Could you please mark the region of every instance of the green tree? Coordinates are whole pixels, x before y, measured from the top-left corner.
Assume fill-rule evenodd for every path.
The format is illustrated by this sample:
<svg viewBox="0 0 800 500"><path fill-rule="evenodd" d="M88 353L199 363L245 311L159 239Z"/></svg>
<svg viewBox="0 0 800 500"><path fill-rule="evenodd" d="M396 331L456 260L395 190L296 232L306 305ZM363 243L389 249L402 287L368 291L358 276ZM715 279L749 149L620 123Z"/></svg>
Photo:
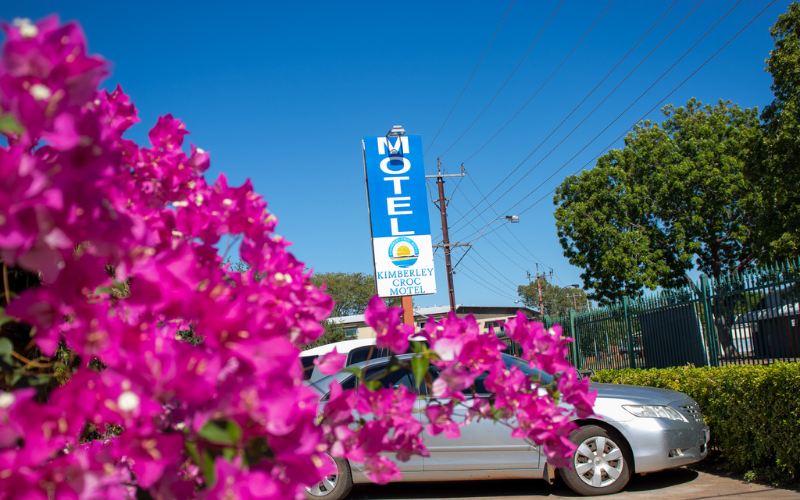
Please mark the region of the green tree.
<svg viewBox="0 0 800 500"><path fill-rule="evenodd" d="M362 314L366 308L371 297L376 294L375 283L373 276L360 273L329 272L316 274L310 279L314 285L319 287L326 285L325 291L336 301L331 317L336 317ZM384 299L388 306L400 306L400 298Z"/></svg>
<svg viewBox="0 0 800 500"><path fill-rule="evenodd" d="M761 136L757 111L721 101L713 107L691 99L685 107L667 106L661 110L666 119L661 125L648 121L638 124L626 138L624 149L611 151L599 159L595 168L567 178L557 190L554 198L556 222L561 245L571 264L584 268L582 278L591 298L607 303L625 296L640 296L644 288L672 288L690 281L686 272L696 269L716 278L727 272L739 272L752 265L764 251L754 244L754 206L758 206L760 194L756 186L745 178L742 170L750 148Z"/></svg>
<svg viewBox="0 0 800 500"><path fill-rule="evenodd" d="M764 193L757 226L759 241L767 250L767 259L774 262L800 255L800 153L800 5L796 2L790 5L788 11L780 16L770 31L775 47L765 61L768 66L764 69L772 74L774 99L764 110L761 117L763 122L763 140L757 140L753 146L754 153L748 165L747 174L751 182L761 184Z"/></svg>
<svg viewBox="0 0 800 500"><path fill-rule="evenodd" d="M566 314L577 305L578 310L584 310L587 306L587 297L583 290L572 287L561 287L550 282L542 277L541 282L543 305L542 315L548 315L554 318ZM520 285L518 288L518 294L526 306L539 310L539 295L537 282L535 280L526 285Z"/></svg>
<svg viewBox="0 0 800 500"><path fill-rule="evenodd" d="M331 317L348 316L362 314L366 308L371 297L376 293L374 280L372 276L361 273L328 272L316 274L310 279L316 287L326 286L325 290L333 299L335 303ZM345 333L341 325L326 320L323 324L325 332L322 336L312 343L301 347L305 350L322 345L345 340ZM400 298L384 299L388 306L400 306Z"/></svg>
<svg viewBox="0 0 800 500"><path fill-rule="evenodd" d="M346 340L345 332L341 325L328 321L324 321L322 325L325 331L322 335L313 342L308 344L298 346L303 350L307 350L316 347Z"/></svg>

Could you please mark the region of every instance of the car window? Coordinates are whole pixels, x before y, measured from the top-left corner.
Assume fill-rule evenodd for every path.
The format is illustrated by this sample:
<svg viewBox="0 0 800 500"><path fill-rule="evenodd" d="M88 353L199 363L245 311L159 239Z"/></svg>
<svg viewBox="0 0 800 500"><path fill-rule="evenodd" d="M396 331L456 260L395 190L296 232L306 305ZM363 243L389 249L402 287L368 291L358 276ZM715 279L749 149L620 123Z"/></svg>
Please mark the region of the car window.
<svg viewBox="0 0 800 500"><path fill-rule="evenodd" d="M515 366L519 368L525 375L529 376L532 380L537 381L542 385L549 385L555 380L551 375L534 368L530 368L527 361L511 356L502 356L503 361L507 367ZM472 387L468 388L463 391L466 395L474 394L481 395L487 395L492 393L485 388L485 381L488 376L488 372L484 372L475 379L474 384L474 393ZM433 381L438 377L440 370L432 365L428 368Z"/></svg>
<svg viewBox="0 0 800 500"><path fill-rule="evenodd" d="M402 368L384 375L385 365L382 364L378 366L367 367L364 377L365 380L379 380L383 388L396 388L402 385L413 392L417 392L414 386L414 380L413 375L410 370ZM356 388L359 378L354 375L340 383L344 390Z"/></svg>
<svg viewBox="0 0 800 500"><path fill-rule="evenodd" d="M301 356L300 359L302 364L304 380L309 380L312 375L314 367L315 367L314 362L319 356Z"/></svg>
<svg viewBox="0 0 800 500"><path fill-rule="evenodd" d="M374 346L365 346L356 348L351 351L348 356L347 365L351 365L365 361L369 359L375 359L388 356L389 355L386 348L379 349Z"/></svg>

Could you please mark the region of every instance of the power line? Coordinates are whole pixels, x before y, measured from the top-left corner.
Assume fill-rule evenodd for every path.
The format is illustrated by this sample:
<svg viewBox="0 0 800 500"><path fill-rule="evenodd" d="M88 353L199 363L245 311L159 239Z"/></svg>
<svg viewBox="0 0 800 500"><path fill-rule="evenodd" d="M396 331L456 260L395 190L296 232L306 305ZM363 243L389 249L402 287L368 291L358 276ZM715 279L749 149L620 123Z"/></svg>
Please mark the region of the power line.
<svg viewBox="0 0 800 500"><path fill-rule="evenodd" d="M535 260L530 262L537 263L539 263L545 266L549 267L529 250L525 246L519 239L507 226L508 225L503 225L512 237L516 239L519 244L528 251ZM510 244L498 234L498 238L499 236L501 240L504 243L516 253L526 260L531 261L528 258L516 250L514 246ZM468 171L465 170L466 173L470 180L473 184L475 188L482 197L482 193L480 189L477 184ZM471 202L462 189L461 191L463 195L464 193L466 199L470 204L473 208L473 209L476 208ZM498 215L497 211L492 208L493 211L496 217ZM456 209L456 213L457 212L461 215L463 220L463 214L462 216L461 212ZM512 262L515 262L511 258Z"/></svg>
<svg viewBox="0 0 800 500"><path fill-rule="evenodd" d="M506 227L507 231L514 237L521 246L526 249L535 260L532 261L524 255L519 252L514 246L510 244L499 234L497 235L503 243L525 260L537 264L541 264L546 267L550 267L533 254L517 237L505 224L501 227ZM512 259L499 249L491 240L487 239L487 242L504 257L519 267L523 270L526 270L526 268L518 264L516 260ZM456 187L464 196L465 200L472 205L472 204L465 192L459 187L462 179L460 179ZM480 189L466 170L465 173L469 176L471 181L480 194ZM450 208L463 218L463 214L454 206ZM470 225L477 230L470 220ZM481 215L484 222L486 222L485 218ZM497 217L497 212L493 210ZM493 229L490 233L495 231Z"/></svg>
<svg viewBox="0 0 800 500"><path fill-rule="evenodd" d="M491 105L513 76L522 63L538 41L560 8L563 4L564 0L561 1L545 25L539 33L534 41L518 63L514 69L496 93L489 102L467 128L439 157L442 157L448 153L472 127Z"/></svg>
<svg viewBox="0 0 800 500"><path fill-rule="evenodd" d="M701 65L686 78L640 118L637 122L641 122L644 118L655 110L694 76L698 72L724 49L746 29L774 4L776 0L774 0L752 19ZM576 175L594 162L618 141L628 133L628 129L605 147L602 151L571 175ZM526 196L523 200L531 195L575 159L577 155L574 156L557 170L549 177ZM520 214L525 213L553 193L558 188L554 188L541 198L531 205L520 212Z"/></svg>
<svg viewBox="0 0 800 500"><path fill-rule="evenodd" d="M489 291L491 291L498 295L511 300L517 300L519 296L514 296L508 295L502 290L489 283L478 275L472 270L464 266L460 272L467 278L478 284L490 289ZM479 280L483 283L480 283L476 280ZM470 276L471 273L474 277L474 278Z"/></svg>
<svg viewBox="0 0 800 500"><path fill-rule="evenodd" d="M495 32L489 42L485 50L468 80L450 111L426 150L423 155L423 157L427 155L430 149L442 130L463 95L491 45L504 21L514 2L514 0L512 0L508 7Z"/></svg>
<svg viewBox="0 0 800 500"><path fill-rule="evenodd" d="M604 15L614 2L614 0L611 1L606 8L595 21L589 29L583 36L559 65L547 79L528 100L512 117L499 131L474 153L463 162L466 163L476 155L509 125L527 106L553 77L563 65L571 56L589 34Z"/></svg>
<svg viewBox="0 0 800 500"><path fill-rule="evenodd" d="M474 271L463 265L460 269L459 274L463 275L477 284L489 289L494 293L500 296L507 298L511 298L511 300L516 300L516 297L511 297L507 295L501 290L479 276ZM444 260L444 257L440 256L438 257L442 260ZM475 277L470 277L469 274L473 274ZM476 280L481 280L482 282L481 284Z"/></svg>
<svg viewBox="0 0 800 500"><path fill-rule="evenodd" d="M476 250L470 254L470 258L477 263L477 261L473 256L477 256L483 260L496 274L498 276L502 278L513 287L518 285L511 280L494 267L490 262L486 259Z"/></svg>
<svg viewBox="0 0 800 500"><path fill-rule="evenodd" d="M551 154L587 120L603 104L616 92L619 88L674 32L699 6L704 0L700 0L675 26L637 65L612 91L608 93L602 101L575 127L543 158L494 202L495 203L516 186ZM485 200L502 185L543 145L579 108L616 69L645 38L674 6L674 2L669 8L617 64L595 87L562 121L544 140L540 142L532 152L521 162L493 189L481 201ZM459 223L461 218L453 223L454 226ZM459 228L453 232L459 232ZM496 134L489 142L497 136ZM481 149L486 146L487 142Z"/></svg>
<svg viewBox="0 0 800 500"><path fill-rule="evenodd" d="M660 81L704 39L740 4L742 0L740 0L724 15L674 63L654 82L641 94L621 113L598 134L587 144L572 157L567 163L571 162L601 136L615 123L620 119ZM506 195L540 164L557 148L565 141L566 137L560 141L555 147L508 190L491 204L492 205L496 203ZM510 210L516 207L531 195L533 191L527 195L508 209ZM579 127L583 124L588 116L571 131L567 138ZM592 112L596 111L605 101L605 98ZM708 62L707 60L695 73ZM454 233L464 228L465 226L454 231ZM732 39L723 46L724 48ZM738 32L734 37L738 36ZM552 174L548 179L552 178Z"/></svg>

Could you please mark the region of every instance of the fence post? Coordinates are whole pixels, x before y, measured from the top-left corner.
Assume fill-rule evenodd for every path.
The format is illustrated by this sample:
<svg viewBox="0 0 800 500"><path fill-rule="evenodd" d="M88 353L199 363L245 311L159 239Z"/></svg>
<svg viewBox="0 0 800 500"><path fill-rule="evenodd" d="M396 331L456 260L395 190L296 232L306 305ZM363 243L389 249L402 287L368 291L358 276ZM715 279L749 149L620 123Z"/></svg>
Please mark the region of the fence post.
<svg viewBox="0 0 800 500"><path fill-rule="evenodd" d="M633 341L632 340L631 327L629 313L629 297L625 296L623 299L623 310L626 333L628 348L629 358L629 362L630 368L637 368L636 361L636 355L634 351Z"/></svg>
<svg viewBox="0 0 800 500"><path fill-rule="evenodd" d="M703 315L704 327L708 344L710 366L714 367L719 366L718 342L713 320L711 296L709 277L703 273L700 277L701 291L701 301L704 313Z"/></svg>
<svg viewBox="0 0 800 500"><path fill-rule="evenodd" d="M552 322L549 315L545 315L542 317L543 325L546 328L544 329L548 329L552 326Z"/></svg>
<svg viewBox="0 0 800 500"><path fill-rule="evenodd" d="M577 313L573 310L569 310L569 323L570 335L573 339L572 347L573 353L573 357L576 369L581 369L582 365L582 361L580 357L579 341L577 333Z"/></svg>

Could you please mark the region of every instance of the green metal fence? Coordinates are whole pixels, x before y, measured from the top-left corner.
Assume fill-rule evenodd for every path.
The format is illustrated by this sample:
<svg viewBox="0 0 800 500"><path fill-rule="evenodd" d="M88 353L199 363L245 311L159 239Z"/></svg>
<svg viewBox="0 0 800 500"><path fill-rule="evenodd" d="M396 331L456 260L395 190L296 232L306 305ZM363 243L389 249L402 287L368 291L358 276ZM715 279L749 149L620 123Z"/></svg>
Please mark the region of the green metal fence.
<svg viewBox="0 0 800 500"><path fill-rule="evenodd" d="M544 317L545 326L561 325L564 334L575 339L570 352L570 361L580 369L660 368L690 364L697 366L718 366L728 364L768 364L777 361L800 361L800 259L782 265L751 270L739 275L728 275L715 280L702 275L698 283L636 299L625 298L621 303L585 312L574 312L558 317Z"/></svg>

